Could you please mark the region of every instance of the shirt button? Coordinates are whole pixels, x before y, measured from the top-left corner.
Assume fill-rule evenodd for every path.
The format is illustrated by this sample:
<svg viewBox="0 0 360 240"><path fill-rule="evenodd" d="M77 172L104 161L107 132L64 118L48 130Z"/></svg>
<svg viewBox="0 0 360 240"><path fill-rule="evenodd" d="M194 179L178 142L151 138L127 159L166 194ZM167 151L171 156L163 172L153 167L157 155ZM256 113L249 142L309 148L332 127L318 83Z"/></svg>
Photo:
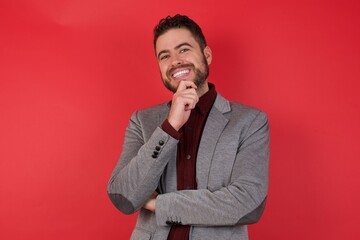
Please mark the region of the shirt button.
<svg viewBox="0 0 360 240"><path fill-rule="evenodd" d="M159 144L161 147L164 143L164 141L162 140L161 141L160 139Z"/></svg>
<svg viewBox="0 0 360 240"><path fill-rule="evenodd" d="M158 152L161 148L160 146L156 146L155 148Z"/></svg>
<svg viewBox="0 0 360 240"><path fill-rule="evenodd" d="M186 158L187 159L189 160L191 157L191 155L187 155Z"/></svg>

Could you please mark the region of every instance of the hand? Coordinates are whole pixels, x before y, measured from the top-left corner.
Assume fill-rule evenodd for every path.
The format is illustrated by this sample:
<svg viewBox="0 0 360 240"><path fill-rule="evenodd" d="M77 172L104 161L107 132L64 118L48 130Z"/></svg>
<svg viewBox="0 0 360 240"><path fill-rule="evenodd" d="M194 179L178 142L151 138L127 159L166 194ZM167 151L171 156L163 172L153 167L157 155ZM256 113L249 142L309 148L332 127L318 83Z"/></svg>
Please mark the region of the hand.
<svg viewBox="0 0 360 240"><path fill-rule="evenodd" d="M154 212L156 208L156 198L158 194L157 192L154 192L146 203L144 204L143 208L144 208L152 212Z"/></svg>
<svg viewBox="0 0 360 240"><path fill-rule="evenodd" d="M188 120L192 109L194 109L196 105L199 100L199 98L196 91L197 87L192 81L180 81L179 85L176 91L173 96L171 108L169 113L168 120L174 129L178 131Z"/></svg>

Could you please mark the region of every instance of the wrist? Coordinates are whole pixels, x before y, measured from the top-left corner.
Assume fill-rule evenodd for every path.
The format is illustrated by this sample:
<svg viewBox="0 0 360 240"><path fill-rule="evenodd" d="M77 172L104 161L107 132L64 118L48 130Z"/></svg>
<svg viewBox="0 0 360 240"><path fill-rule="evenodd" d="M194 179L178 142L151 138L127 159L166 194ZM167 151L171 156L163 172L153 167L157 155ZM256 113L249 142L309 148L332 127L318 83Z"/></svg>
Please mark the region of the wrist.
<svg viewBox="0 0 360 240"><path fill-rule="evenodd" d="M172 128L178 132L181 127L182 126L180 126L174 122L169 119L167 119Z"/></svg>
<svg viewBox="0 0 360 240"><path fill-rule="evenodd" d="M172 137L177 140L179 140L181 136L181 134L174 128L173 127L169 122L168 119L165 119L165 120L161 126L162 130L164 131Z"/></svg>

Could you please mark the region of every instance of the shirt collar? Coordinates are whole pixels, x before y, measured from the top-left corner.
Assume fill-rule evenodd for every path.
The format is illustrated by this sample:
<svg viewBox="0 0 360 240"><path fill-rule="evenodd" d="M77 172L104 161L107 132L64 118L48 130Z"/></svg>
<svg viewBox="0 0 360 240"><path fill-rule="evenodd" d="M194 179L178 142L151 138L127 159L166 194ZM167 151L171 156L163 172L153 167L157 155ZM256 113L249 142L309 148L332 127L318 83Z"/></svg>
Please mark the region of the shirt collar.
<svg viewBox="0 0 360 240"><path fill-rule="evenodd" d="M201 114L204 115L208 114L216 98L217 93L215 89L215 85L211 83L208 83L209 89L205 94L200 97L198 102L196 106Z"/></svg>

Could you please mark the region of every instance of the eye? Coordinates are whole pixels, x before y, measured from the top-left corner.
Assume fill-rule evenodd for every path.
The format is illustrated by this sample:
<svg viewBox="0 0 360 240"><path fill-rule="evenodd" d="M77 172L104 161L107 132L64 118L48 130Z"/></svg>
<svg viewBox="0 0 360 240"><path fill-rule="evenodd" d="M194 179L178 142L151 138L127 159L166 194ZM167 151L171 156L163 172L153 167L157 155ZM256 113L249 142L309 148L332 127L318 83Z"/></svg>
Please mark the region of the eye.
<svg viewBox="0 0 360 240"><path fill-rule="evenodd" d="M191 49L185 48L184 48L180 50L180 53L184 53L190 50Z"/></svg>
<svg viewBox="0 0 360 240"><path fill-rule="evenodd" d="M164 54L162 55L161 55L159 59L162 60L164 60L170 57L168 56L170 55Z"/></svg>

